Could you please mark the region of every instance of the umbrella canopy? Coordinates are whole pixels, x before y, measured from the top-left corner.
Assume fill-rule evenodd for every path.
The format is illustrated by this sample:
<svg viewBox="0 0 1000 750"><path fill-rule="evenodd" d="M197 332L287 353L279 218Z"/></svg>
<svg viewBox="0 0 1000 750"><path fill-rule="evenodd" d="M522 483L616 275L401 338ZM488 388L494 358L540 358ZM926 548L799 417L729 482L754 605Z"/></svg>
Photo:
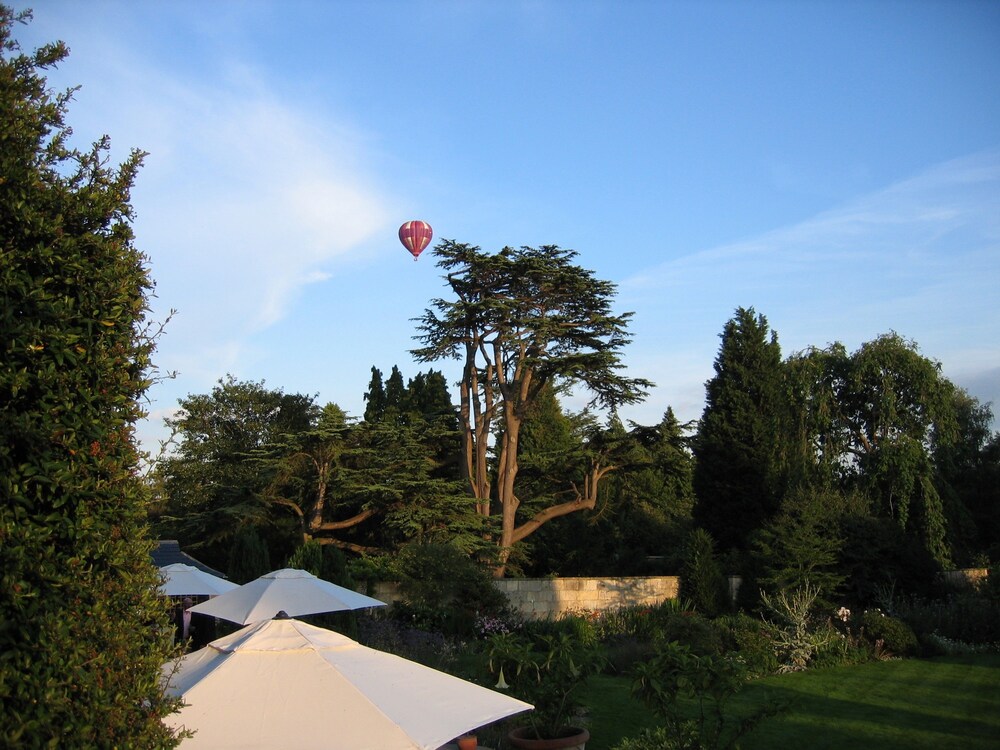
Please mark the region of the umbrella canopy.
<svg viewBox="0 0 1000 750"><path fill-rule="evenodd" d="M321 579L305 571L296 569L283 569L266 574L253 581L215 598L190 608L190 612L210 615L244 625L273 618L279 611L294 616L351 610L377 606L385 606L385 603Z"/></svg>
<svg viewBox="0 0 1000 750"><path fill-rule="evenodd" d="M159 568L165 579L160 588L161 592L169 596L214 596L238 588L236 584L205 572L191 565L180 563L176 563Z"/></svg>
<svg viewBox="0 0 1000 750"><path fill-rule="evenodd" d="M274 619L249 626L163 667L170 694L184 699L185 707L163 720L171 727L195 730L194 736L182 744L190 750L201 748L282 748L338 750L434 750L460 734L533 707L529 704L405 659L364 646L340 634L292 619Z"/></svg>

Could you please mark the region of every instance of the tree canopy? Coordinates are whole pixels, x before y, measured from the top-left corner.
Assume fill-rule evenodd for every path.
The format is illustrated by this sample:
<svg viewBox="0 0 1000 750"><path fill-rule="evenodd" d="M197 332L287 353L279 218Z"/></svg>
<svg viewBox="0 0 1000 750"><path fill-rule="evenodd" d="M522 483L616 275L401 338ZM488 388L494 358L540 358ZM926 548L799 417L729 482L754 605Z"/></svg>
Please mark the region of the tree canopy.
<svg viewBox="0 0 1000 750"><path fill-rule="evenodd" d="M176 449L159 462L155 478L163 498L157 509L157 529L197 551L205 561L224 569L234 537L242 530L254 530L266 541L270 559L286 559L297 545L312 541L361 554L392 553L407 540L450 541L469 552L482 546L482 521L468 505L457 471L455 416L439 373L419 374L389 399L377 386L381 376L375 368L367 404L382 403L381 410L369 409L370 420L358 422L333 403L319 408L311 397L229 377L219 382L210 394L191 395L180 401L181 410L169 421L176 431ZM394 366L391 380L403 384L402 373Z"/></svg>
<svg viewBox="0 0 1000 750"><path fill-rule="evenodd" d="M463 372L460 384L460 415L464 477L480 515L489 516L495 499L501 520L496 571L501 576L515 544L552 519L595 506L600 479L614 468L594 454L576 482L567 477L571 498L545 506L524 517L517 514L522 502L517 490L521 428L530 409L547 386L579 386L591 394L594 403L609 409L643 399L650 382L622 375L622 350L630 340L627 328L631 313L614 314L612 307L616 287L573 262L577 253L554 246L506 248L495 254L484 253L480 248L447 240L433 249L454 298L435 300L419 320L417 339L424 345L412 352L422 363L452 358L462 361ZM492 439L497 434L496 459L491 466Z"/></svg>
<svg viewBox="0 0 1000 750"><path fill-rule="evenodd" d="M741 552L745 572L766 588L806 584L822 587L825 597L847 589L860 599L892 581L927 579L927 571L971 559L975 548L981 556L993 544L998 491L986 489L997 470L988 456L997 438L989 432L991 412L945 378L938 363L922 355L915 343L893 333L882 335L849 353L842 344L804 350L782 361L775 334L769 332L765 318L741 307L725 326L714 378L707 383L705 411L695 439L695 521L711 532L722 548ZM883 549L881 564L869 551Z"/></svg>
<svg viewBox="0 0 1000 750"><path fill-rule="evenodd" d="M273 447L290 436L309 430L320 413L311 397L268 388L264 382L242 381L227 375L209 393L191 395L179 402L180 409L167 422L174 432L175 450L158 463L155 476L161 497L156 527L163 537L178 539L183 545L194 547L206 563L224 569L232 539L242 527L268 528L276 524L276 514L265 496L265 490L275 478L276 466L270 459ZM285 527L282 534L269 533L271 558L283 559L288 556L291 530Z"/></svg>
<svg viewBox="0 0 1000 750"><path fill-rule="evenodd" d="M844 487L860 490L870 498L875 515L891 519L920 542L942 565L950 563L945 513L935 469L935 454L947 450L958 440L957 388L941 374L940 364L921 355L916 344L892 332L866 343L850 354L837 343L824 350L810 350L790 360L797 371L812 373L798 409L814 411L816 460L834 469L834 475Z"/></svg>

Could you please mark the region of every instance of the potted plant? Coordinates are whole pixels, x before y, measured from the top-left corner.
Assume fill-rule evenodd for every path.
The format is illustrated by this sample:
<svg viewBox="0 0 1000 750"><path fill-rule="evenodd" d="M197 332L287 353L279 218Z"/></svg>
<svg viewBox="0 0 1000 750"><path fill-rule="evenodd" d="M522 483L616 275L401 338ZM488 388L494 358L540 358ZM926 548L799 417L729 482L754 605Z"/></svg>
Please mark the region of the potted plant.
<svg viewBox="0 0 1000 750"><path fill-rule="evenodd" d="M523 716L528 723L509 732L508 739L512 746L534 750L557 750L563 748L583 748L589 737L589 731L576 725L583 705L579 701L579 691L590 675L599 672L604 663L598 649L564 632L551 635L535 635L530 637L518 634L495 635L490 641L488 651L490 672L498 679L497 688L510 690L515 697L533 704L534 709Z"/></svg>

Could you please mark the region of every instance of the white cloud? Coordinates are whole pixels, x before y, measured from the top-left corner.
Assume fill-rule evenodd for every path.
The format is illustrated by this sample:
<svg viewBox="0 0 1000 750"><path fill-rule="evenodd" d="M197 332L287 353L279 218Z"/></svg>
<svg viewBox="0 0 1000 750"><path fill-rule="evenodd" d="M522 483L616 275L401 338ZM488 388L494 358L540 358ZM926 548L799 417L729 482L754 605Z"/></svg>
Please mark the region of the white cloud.
<svg viewBox="0 0 1000 750"><path fill-rule="evenodd" d="M272 99L241 99L238 92L221 92L194 111L173 109L186 112L170 145L171 164L151 157L148 171L169 170L170 181L160 182L157 175L147 175L156 185L149 202L151 216L145 229L158 278L169 279L180 270L178 259L191 264L201 272L193 278L185 273L185 288L204 309L199 316L222 322L227 330L255 330L280 320L299 287L325 277L325 264L350 251L384 226L387 214L382 198L338 154L346 145L326 140L306 115Z"/></svg>
<svg viewBox="0 0 1000 750"><path fill-rule="evenodd" d="M337 123L324 113L304 111L243 74L237 81L213 86L119 60L87 102L88 111L112 112L101 125L115 136L115 144L139 144L150 153L133 194L138 246L148 254L157 285L154 314L162 319L170 308L179 310L160 343L157 361L163 370L180 370L188 391L209 386L221 373L237 371L256 355L252 343L255 335L284 319L305 286L329 279L337 263L348 253L355 258L372 235L386 230L389 203L366 173L366 141L361 135Z"/></svg>
<svg viewBox="0 0 1000 750"><path fill-rule="evenodd" d="M153 316L162 320L171 308L178 312L159 341L156 362L162 371L179 371L180 377L152 388L153 412L142 426L145 445L162 435L161 408L187 393L207 392L222 374L248 372L264 354L259 348L260 333L284 320L306 287L329 279L346 257L362 257L371 238L386 231L392 200L373 175L370 137L337 118L323 99L310 99L310 108L272 85L251 65L237 61L216 61L213 71L186 64L175 69L123 44L128 34L106 32L93 27L73 33L72 67L54 73L49 83L58 90L62 79L83 85L69 114L80 143L91 142L105 132L112 134L112 160L118 163L132 146L149 153L131 198L136 212L136 245L149 256L156 291Z"/></svg>

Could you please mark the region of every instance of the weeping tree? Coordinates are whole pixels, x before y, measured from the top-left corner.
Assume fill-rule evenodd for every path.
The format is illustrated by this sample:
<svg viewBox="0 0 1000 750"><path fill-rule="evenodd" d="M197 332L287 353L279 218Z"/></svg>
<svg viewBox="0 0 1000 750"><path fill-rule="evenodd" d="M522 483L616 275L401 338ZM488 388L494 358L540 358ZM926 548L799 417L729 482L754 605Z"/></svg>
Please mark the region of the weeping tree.
<svg viewBox="0 0 1000 750"><path fill-rule="evenodd" d="M514 545L552 519L596 506L600 480L615 467L604 452L592 451L579 475L565 478L570 495L521 515L517 483L521 427L530 409L548 384L580 388L592 395L592 403L608 409L642 400L651 382L622 375L621 352L630 340L627 328L631 313L616 314L612 308L616 286L574 263L577 253L554 246L506 248L495 254L484 253L481 248L448 240L439 243L434 251L453 297L436 299L418 320L418 340L423 345L412 352L421 363L453 358L463 363L460 385L460 429L462 437L462 474L479 515L489 516L496 507L501 518L495 574L502 577Z"/></svg>
<svg viewBox="0 0 1000 750"><path fill-rule="evenodd" d="M835 468L842 486L859 490L871 498L874 515L890 519L927 549L942 564L948 564L947 521L935 466L935 451L939 457L957 441L956 388L942 375L940 364L921 355L916 344L892 332L865 343L853 354L837 343L824 350L810 350L793 358L792 366L800 372L813 371L812 383L804 389L800 401L822 419L814 419L814 443L818 462Z"/></svg>
<svg viewBox="0 0 1000 750"><path fill-rule="evenodd" d="M993 415L991 404L982 404L958 387L953 392L957 429L955 442L948 442L935 439L934 462L938 478L938 484L949 520L949 530L952 534L951 547L958 563L969 565L988 559L997 559L1000 547L1000 515L995 510L1000 507L1000 434L992 429Z"/></svg>

